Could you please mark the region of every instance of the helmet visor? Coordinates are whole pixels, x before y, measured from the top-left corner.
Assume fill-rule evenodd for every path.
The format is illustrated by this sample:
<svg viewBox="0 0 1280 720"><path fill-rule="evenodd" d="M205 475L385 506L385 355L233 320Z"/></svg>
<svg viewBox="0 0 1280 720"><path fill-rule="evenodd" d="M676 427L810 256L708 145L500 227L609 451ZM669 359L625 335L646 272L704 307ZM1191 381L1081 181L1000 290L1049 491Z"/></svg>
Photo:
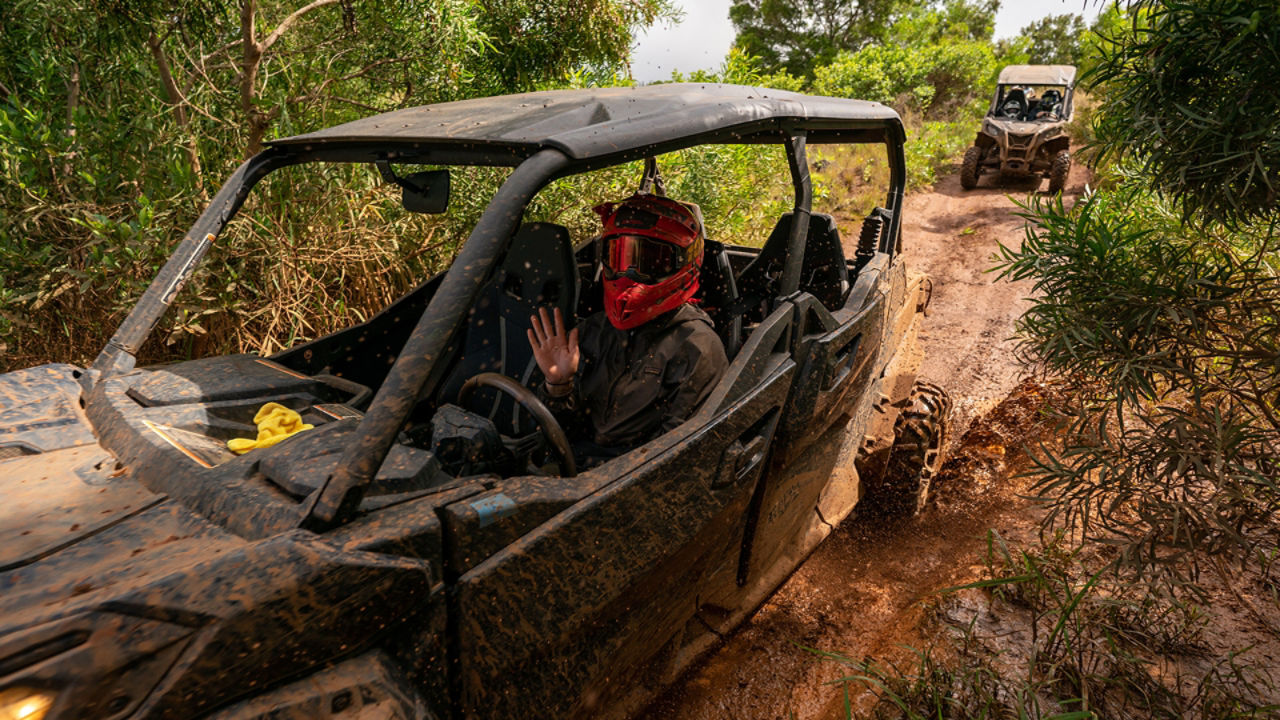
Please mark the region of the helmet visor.
<svg viewBox="0 0 1280 720"><path fill-rule="evenodd" d="M669 277L687 264L688 251L673 244L640 235L620 234L605 238L603 263L605 278L612 279L625 276L644 284L655 284Z"/></svg>

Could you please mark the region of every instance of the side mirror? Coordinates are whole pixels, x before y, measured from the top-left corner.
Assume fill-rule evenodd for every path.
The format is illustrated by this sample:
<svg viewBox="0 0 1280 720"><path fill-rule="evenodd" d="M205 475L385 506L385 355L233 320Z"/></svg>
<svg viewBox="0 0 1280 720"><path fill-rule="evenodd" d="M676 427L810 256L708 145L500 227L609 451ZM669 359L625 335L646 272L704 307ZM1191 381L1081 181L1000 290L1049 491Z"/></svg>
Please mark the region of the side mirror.
<svg viewBox="0 0 1280 720"><path fill-rule="evenodd" d="M450 174L448 170L436 170L413 173L404 177L396 176L387 161L379 161L375 163L384 181L402 187L402 205L406 211L417 213L434 214L444 213L448 209L450 194Z"/></svg>

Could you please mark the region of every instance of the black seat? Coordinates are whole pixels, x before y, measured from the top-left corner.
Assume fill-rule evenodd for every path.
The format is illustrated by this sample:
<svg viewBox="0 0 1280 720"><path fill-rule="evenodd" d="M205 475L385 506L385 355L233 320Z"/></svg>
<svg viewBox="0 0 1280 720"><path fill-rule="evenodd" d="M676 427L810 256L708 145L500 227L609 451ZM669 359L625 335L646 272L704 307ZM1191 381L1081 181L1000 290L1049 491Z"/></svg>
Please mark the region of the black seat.
<svg viewBox="0 0 1280 720"><path fill-rule="evenodd" d="M1028 110L1028 101L1025 92L1020 88L1013 88L1008 93L1002 102L998 113L1013 120L1020 120Z"/></svg>
<svg viewBox="0 0 1280 720"><path fill-rule="evenodd" d="M816 213L811 216L809 232L806 240L800 278L799 289L812 295L830 310L835 311L843 307L849 288L847 264L836 223L830 214ZM792 213L786 213L779 220L757 257L742 271L737 282L743 307L750 308L777 297L787 255L787 247L792 224Z"/></svg>
<svg viewBox="0 0 1280 720"><path fill-rule="evenodd" d="M438 402L455 402L461 386L468 378L483 372L499 372L527 386L537 369L526 333L530 328L529 318L539 307L560 308L568 324L572 326L578 298L578 272L568 230L564 226L548 223L531 223L522 226L513 238L506 256L490 281L482 290L464 333L461 357L442 385ZM533 431L533 424L509 397L487 388L479 388L469 403L469 409L489 417L502 433L514 436Z"/></svg>
<svg viewBox="0 0 1280 720"><path fill-rule="evenodd" d="M700 302L700 306L712 319L723 344L727 357L731 360L742 345L742 315L734 311L739 295L727 251L723 243L707 240L705 244L704 257L701 269L699 290L696 297Z"/></svg>

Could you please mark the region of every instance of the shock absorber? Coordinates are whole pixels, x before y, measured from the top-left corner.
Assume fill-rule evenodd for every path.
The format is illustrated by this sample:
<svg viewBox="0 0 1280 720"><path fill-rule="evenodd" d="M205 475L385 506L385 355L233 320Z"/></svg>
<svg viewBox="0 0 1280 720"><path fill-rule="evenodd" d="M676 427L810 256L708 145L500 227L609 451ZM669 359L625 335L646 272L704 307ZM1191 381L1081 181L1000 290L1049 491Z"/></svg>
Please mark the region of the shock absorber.
<svg viewBox="0 0 1280 720"><path fill-rule="evenodd" d="M859 240L855 254L855 271L860 271L871 259L874 255L881 235L884 223L884 217L878 207L872 214L865 218L860 230Z"/></svg>

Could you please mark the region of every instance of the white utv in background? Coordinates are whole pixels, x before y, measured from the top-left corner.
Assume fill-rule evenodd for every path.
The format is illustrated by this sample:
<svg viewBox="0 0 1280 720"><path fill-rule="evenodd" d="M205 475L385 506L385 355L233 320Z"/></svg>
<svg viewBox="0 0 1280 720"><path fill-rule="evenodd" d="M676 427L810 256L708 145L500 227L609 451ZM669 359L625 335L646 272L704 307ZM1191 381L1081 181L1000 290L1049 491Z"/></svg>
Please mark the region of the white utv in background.
<svg viewBox="0 0 1280 720"><path fill-rule="evenodd" d="M973 145L965 153L960 176L963 189L974 189L985 170L997 170L1002 177L1048 177L1050 193L1061 192L1072 164L1066 127L1072 116L1076 67L1068 65L1009 65L1001 71L991 106Z"/></svg>

